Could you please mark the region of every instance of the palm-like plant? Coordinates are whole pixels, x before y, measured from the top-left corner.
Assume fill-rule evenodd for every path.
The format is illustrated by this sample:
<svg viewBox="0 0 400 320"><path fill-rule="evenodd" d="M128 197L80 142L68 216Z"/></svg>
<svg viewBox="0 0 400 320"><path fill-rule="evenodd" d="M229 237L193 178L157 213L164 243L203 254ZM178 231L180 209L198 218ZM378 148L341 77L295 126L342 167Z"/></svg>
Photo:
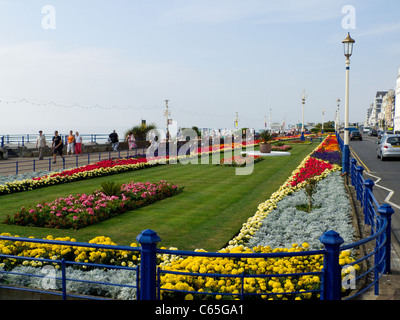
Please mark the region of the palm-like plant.
<svg viewBox="0 0 400 320"><path fill-rule="evenodd" d="M271 140L272 140L273 137L268 130L263 130L265 131L260 132L260 137L262 141L262 142L267 143Z"/></svg>
<svg viewBox="0 0 400 320"><path fill-rule="evenodd" d="M110 196L119 196L121 193L121 188L122 184L118 183L116 183L113 181L107 181L100 184L102 188L99 190L105 194L105 195Z"/></svg>

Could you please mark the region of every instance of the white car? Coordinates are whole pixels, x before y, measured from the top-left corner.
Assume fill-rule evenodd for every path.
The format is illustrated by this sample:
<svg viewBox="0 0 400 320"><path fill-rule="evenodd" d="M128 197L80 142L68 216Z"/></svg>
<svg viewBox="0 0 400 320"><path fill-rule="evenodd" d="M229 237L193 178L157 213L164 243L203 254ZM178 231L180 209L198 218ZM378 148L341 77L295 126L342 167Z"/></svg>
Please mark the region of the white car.
<svg viewBox="0 0 400 320"><path fill-rule="evenodd" d="M384 161L386 158L393 157L400 157L400 135L396 134L384 134L378 143L377 152L377 157L382 159L380 160Z"/></svg>

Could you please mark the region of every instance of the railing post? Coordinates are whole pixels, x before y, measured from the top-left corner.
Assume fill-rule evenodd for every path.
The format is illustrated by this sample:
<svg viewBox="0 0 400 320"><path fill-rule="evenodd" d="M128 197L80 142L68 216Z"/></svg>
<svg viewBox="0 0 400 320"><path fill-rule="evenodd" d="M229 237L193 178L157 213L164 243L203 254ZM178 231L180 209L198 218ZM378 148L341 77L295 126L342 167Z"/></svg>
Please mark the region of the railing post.
<svg viewBox="0 0 400 320"><path fill-rule="evenodd" d="M364 181L365 190L364 191L363 200L364 208L363 206L364 222L367 225L371 224L370 223L369 210L368 205L369 207L369 202L370 194L372 194L373 190L374 182L370 179L368 179Z"/></svg>
<svg viewBox="0 0 400 320"><path fill-rule="evenodd" d="M157 243L161 241L160 237L159 237L155 231L148 229L143 231L138 235L136 239L141 245L141 255L140 278L140 300L156 300L156 249Z"/></svg>
<svg viewBox="0 0 400 320"><path fill-rule="evenodd" d="M339 260L340 246L344 241L337 232L331 230L326 232L321 236L319 240L323 243L325 247L326 253L324 257L324 266L323 273L324 281L323 296L323 300L341 300L341 289L342 285L341 276L341 268L339 264Z"/></svg>
<svg viewBox="0 0 400 320"><path fill-rule="evenodd" d="M362 186L360 185L362 180L361 179L361 178L363 175L364 168L361 166L359 166L355 168L356 172L355 177L355 186L357 193L356 191L357 196L357 200L363 201L362 200L362 196L361 192L362 190Z"/></svg>
<svg viewBox="0 0 400 320"><path fill-rule="evenodd" d="M61 262L61 268L62 276L61 274L62 288L62 300L66 300L67 298L67 296L66 291L67 293L66 286L66 267L65 258L63 258Z"/></svg>
<svg viewBox="0 0 400 320"><path fill-rule="evenodd" d="M356 180L357 176L355 170L357 161L355 160L357 159L352 158L350 161L350 166L351 178L351 182L353 186L356 186Z"/></svg>
<svg viewBox="0 0 400 320"><path fill-rule="evenodd" d="M385 268L382 273L390 273L391 269L391 258L390 260L391 254L391 217L394 212L393 208L388 204L384 203L386 204L382 204L378 209L378 212L387 222L385 233L386 234L385 253Z"/></svg>

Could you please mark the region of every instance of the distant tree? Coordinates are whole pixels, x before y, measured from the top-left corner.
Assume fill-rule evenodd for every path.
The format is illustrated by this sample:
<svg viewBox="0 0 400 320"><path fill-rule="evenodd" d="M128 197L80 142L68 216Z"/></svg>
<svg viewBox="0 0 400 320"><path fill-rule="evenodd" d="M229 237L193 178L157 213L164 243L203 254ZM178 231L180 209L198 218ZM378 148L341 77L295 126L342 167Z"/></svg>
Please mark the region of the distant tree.
<svg viewBox="0 0 400 320"><path fill-rule="evenodd" d="M201 133L198 127L196 126L192 126L192 131L193 129L196 133L198 137L201 137Z"/></svg>
<svg viewBox="0 0 400 320"><path fill-rule="evenodd" d="M156 125L153 123L149 124L143 124L134 126L134 127L126 132L125 135L126 136L131 132L132 132L136 140L146 140L146 136L147 132L153 129L156 129Z"/></svg>
<svg viewBox="0 0 400 320"><path fill-rule="evenodd" d="M324 122L324 131L329 132L333 132L335 128L335 122L333 121L327 121L329 122ZM321 131L321 127L322 127L321 123L319 123L315 125L315 128L319 131Z"/></svg>

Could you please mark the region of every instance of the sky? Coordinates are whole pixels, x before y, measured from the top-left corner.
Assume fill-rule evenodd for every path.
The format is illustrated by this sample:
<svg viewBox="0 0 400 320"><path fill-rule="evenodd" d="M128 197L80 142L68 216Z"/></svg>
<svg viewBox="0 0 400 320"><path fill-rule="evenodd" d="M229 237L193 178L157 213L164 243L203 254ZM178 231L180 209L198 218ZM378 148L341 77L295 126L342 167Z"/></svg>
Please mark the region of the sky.
<svg viewBox="0 0 400 320"><path fill-rule="evenodd" d="M350 122L364 122L368 106L373 102L376 92L394 89L400 66L400 1L342 0L116 0L61 1L56 0L0 0L0 134L48 132L78 130L82 133L107 133L115 129L121 133L145 120L162 128L166 127L165 107L167 99L171 118L179 127L220 128L233 128L236 111L239 119L238 127L265 128L265 120L293 125L302 121L301 96L305 90L304 122L322 122L322 109L325 121L334 120L337 99L340 98L340 119L344 120L345 68L342 40L350 33L355 42L350 68Z"/></svg>

